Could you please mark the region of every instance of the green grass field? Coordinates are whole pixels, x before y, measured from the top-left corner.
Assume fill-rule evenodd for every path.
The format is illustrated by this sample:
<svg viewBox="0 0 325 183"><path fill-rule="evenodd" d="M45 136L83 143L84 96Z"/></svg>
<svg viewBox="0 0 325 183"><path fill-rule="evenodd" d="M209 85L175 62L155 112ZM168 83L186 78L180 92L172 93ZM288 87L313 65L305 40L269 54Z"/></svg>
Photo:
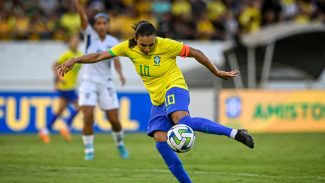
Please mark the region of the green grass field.
<svg viewBox="0 0 325 183"><path fill-rule="evenodd" d="M0 183L16 183L49 183L53 182L64 183L89 183L94 182L99 183L103 182L110 183L164 183L177 182L165 165L156 150L152 139L143 134L127 134L126 143L130 153L130 158L126 160L119 159L110 134L98 134L95 138L95 161L83 161L83 147L80 135L74 135L74 142L65 142L59 135L53 135L51 144L42 144L36 135L0 135ZM235 182L246 183L302 183L325 182L325 133L319 134L307 133L305 134L255 134L256 148L252 150L235 141L225 137L202 134L197 134L197 139L194 147L190 152L180 155L184 165L194 183L231 183Z"/></svg>

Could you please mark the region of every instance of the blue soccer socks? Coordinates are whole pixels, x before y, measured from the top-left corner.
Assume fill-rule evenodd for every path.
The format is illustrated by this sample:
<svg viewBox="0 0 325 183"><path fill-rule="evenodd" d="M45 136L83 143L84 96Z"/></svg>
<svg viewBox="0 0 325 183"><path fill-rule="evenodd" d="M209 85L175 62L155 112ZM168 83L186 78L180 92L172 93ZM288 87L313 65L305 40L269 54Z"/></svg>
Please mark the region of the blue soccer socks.
<svg viewBox="0 0 325 183"><path fill-rule="evenodd" d="M157 142L156 145L156 147L159 152L163 158L168 167L172 173L178 180L181 183L191 183L191 181L182 164L180 160L175 152L171 150L167 143L168 142Z"/></svg>
<svg viewBox="0 0 325 183"><path fill-rule="evenodd" d="M236 134L234 130L235 129L229 128L218 123L212 121L205 118L195 117L193 118L189 116L184 116L179 122L179 124L183 124L187 125L193 129L195 131L212 134L223 135L234 138L234 134L235 136Z"/></svg>
<svg viewBox="0 0 325 183"><path fill-rule="evenodd" d="M78 113L78 111L77 110L73 110L72 112L71 110L71 113L69 117L66 121L68 127L71 128L72 123L75 117Z"/></svg>

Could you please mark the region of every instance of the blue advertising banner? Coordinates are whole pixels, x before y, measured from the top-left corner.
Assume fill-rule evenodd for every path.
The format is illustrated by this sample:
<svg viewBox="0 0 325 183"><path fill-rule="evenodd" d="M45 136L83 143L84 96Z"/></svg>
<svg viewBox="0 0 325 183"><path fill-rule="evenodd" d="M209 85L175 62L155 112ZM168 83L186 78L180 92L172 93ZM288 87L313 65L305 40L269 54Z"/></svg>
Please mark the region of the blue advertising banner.
<svg viewBox="0 0 325 183"><path fill-rule="evenodd" d="M53 113L58 107L58 98L55 92L0 92L0 134L19 133L36 133L39 129L43 128L52 117ZM125 131L140 132L144 132L146 130L151 108L150 96L146 92L141 93L118 93L118 97L120 102L120 120ZM95 108L95 124L94 128L96 132L110 131L111 127L104 113L99 108ZM66 127L65 121L69 116L72 110L71 105L56 122L54 125L54 131ZM71 130L74 132L80 132L83 125L81 112L75 118L72 124Z"/></svg>

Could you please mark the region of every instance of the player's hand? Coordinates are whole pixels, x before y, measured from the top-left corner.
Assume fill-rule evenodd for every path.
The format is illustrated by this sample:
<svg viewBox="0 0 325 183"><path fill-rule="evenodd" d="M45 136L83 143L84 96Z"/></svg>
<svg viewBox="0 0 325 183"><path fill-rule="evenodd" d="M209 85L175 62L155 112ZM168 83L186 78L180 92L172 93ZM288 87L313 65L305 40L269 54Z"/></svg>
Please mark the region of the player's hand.
<svg viewBox="0 0 325 183"><path fill-rule="evenodd" d="M219 77L226 80L230 78L236 77L239 72L238 70L233 70L228 72L224 71L219 71L218 73L218 77Z"/></svg>
<svg viewBox="0 0 325 183"><path fill-rule="evenodd" d="M126 82L126 80L124 76L122 74L120 77L121 86L124 86Z"/></svg>
<svg viewBox="0 0 325 183"><path fill-rule="evenodd" d="M59 77L64 77L65 73L69 72L73 67L75 63L74 59L70 59L68 60L62 64L57 67L56 70L56 75Z"/></svg>

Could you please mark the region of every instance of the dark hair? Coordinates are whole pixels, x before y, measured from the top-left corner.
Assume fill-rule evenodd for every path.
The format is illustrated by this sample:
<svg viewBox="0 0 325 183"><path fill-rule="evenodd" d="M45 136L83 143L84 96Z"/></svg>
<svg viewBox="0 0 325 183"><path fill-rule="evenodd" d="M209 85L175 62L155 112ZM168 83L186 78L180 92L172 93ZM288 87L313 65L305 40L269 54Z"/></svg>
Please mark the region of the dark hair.
<svg viewBox="0 0 325 183"><path fill-rule="evenodd" d="M134 38L129 39L129 43L128 47L131 48L135 47L137 45L136 38L139 36L145 36L156 35L156 30L154 26L150 22L144 21L139 21L139 22L133 25L132 27L135 31L135 36Z"/></svg>
<svg viewBox="0 0 325 183"><path fill-rule="evenodd" d="M108 14L104 12L99 12L95 14L90 20L90 24L93 26L100 17L104 18L108 23L110 19L110 18Z"/></svg>

